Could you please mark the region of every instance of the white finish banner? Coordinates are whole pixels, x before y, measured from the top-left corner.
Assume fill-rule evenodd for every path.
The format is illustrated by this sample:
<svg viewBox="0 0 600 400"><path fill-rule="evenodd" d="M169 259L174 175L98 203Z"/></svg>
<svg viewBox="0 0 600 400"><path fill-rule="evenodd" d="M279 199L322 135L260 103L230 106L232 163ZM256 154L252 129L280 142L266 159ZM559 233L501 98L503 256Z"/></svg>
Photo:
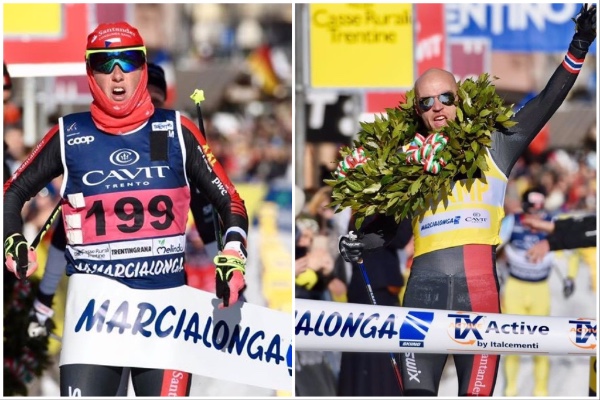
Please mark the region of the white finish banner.
<svg viewBox="0 0 600 400"><path fill-rule="evenodd" d="M226 309L218 309L219 300L212 294L187 286L169 289L144 290L132 289L109 278L84 274L74 274L69 279L67 305L60 364L92 364L180 370L194 374L277 390L293 391L292 360L292 318L290 314L273 310L248 303L239 302Z"/></svg>
<svg viewBox="0 0 600 400"><path fill-rule="evenodd" d="M296 317L295 350L362 352L397 352L463 354L534 354L595 356L597 344L597 321L589 318L549 317L410 308L296 299L295 306Z"/></svg>

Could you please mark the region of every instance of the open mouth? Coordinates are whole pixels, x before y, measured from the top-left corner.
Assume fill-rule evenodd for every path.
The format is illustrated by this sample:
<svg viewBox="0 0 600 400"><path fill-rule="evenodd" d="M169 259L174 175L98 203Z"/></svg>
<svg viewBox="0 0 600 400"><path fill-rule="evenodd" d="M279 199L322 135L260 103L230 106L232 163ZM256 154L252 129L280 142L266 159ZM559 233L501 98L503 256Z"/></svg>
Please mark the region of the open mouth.
<svg viewBox="0 0 600 400"><path fill-rule="evenodd" d="M126 92L124 88L114 88L112 91L112 95L113 99L117 101L121 101L125 99L125 96Z"/></svg>
<svg viewBox="0 0 600 400"><path fill-rule="evenodd" d="M439 116L434 118L434 124L437 126L441 126L446 125L446 120L447 120L445 116Z"/></svg>

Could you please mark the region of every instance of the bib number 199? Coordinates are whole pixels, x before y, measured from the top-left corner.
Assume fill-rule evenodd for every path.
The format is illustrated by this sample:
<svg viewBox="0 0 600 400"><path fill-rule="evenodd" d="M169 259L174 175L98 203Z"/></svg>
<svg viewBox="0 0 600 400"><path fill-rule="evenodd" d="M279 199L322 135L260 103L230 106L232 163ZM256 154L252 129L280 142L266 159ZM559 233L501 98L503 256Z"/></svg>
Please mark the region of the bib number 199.
<svg viewBox="0 0 600 400"><path fill-rule="evenodd" d="M133 233L139 231L144 226L146 219L150 220L149 224L157 230L165 230L169 228L174 220L173 206L173 202L170 197L163 195L159 195L150 199L146 209L139 199L132 197L124 197L117 201L114 206L114 214L119 220L125 222L120 224L116 224L117 229L124 233ZM96 221L96 235L101 236L106 235L106 226L107 224L105 210L102 200L96 200L86 214L86 218L95 217Z"/></svg>

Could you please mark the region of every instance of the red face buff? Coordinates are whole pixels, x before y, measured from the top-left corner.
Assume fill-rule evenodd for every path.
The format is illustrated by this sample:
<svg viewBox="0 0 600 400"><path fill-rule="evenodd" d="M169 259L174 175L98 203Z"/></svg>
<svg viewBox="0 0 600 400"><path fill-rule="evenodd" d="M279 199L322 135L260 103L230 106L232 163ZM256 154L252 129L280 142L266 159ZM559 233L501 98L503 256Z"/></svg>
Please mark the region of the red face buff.
<svg viewBox="0 0 600 400"><path fill-rule="evenodd" d="M145 49L143 40L136 29L125 22L101 24L88 36L86 51L86 67L89 85L93 99L91 106L92 119L98 128L106 132L116 134L125 133L135 129L150 117L154 111L150 96L147 90L147 64L145 58ZM124 73L129 73L141 68L142 74L140 81L132 96L126 102L117 104L107 97L98 85L93 75L94 71L102 73L111 73L117 64Z"/></svg>

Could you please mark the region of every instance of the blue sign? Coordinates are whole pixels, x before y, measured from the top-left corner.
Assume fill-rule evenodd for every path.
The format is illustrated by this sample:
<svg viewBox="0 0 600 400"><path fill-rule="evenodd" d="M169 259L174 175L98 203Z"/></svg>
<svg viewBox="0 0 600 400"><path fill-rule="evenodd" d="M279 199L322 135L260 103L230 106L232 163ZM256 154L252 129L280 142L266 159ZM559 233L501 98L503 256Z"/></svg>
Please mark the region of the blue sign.
<svg viewBox="0 0 600 400"><path fill-rule="evenodd" d="M573 3L535 3L519 4L515 3L481 4L463 4L445 4L446 26L447 33L450 38L469 37L491 37L492 51L564 53L567 49L574 33L575 23L571 20L580 12L581 4ZM596 40L589 52L596 55Z"/></svg>

